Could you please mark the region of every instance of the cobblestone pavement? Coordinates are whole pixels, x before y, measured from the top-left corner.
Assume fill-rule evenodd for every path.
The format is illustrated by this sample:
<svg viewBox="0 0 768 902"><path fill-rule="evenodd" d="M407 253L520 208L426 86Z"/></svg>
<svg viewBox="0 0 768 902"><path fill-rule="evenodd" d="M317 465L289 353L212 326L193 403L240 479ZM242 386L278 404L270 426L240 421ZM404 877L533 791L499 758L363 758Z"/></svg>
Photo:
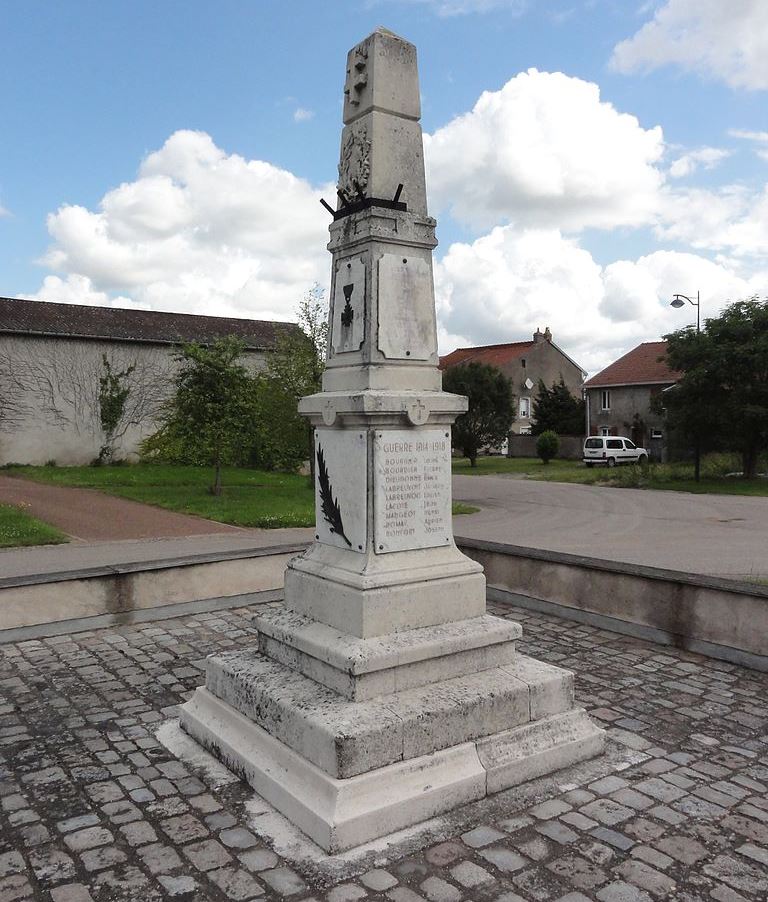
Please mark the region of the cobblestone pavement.
<svg viewBox="0 0 768 902"><path fill-rule="evenodd" d="M523 811L487 807L491 815L406 857L390 856L335 885L280 858L250 828L245 805L253 791L239 782L217 785L207 773L178 761L153 734L201 681L205 654L253 643L252 609L241 609L0 646L0 806L0 901L104 902L108 900L274 900L344 902L365 899L417 902L556 900L563 902L651 902L658 899L727 902L768 899L768 675L522 610L505 608L496 612L524 622L523 652L577 671L577 695L617 742L638 753L639 762L603 778L555 790L547 799Z"/></svg>

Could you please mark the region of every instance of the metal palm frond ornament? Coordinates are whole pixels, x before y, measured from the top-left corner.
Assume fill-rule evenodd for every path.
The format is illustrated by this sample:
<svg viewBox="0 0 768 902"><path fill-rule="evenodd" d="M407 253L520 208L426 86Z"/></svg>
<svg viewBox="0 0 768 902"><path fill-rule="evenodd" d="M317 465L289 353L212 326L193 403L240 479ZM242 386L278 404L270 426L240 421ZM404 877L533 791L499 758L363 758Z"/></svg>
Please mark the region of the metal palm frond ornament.
<svg viewBox="0 0 768 902"><path fill-rule="evenodd" d="M345 534L340 510L337 499L334 499L331 484L322 448L318 443L316 456L318 469L318 479L321 501L321 509L324 518L329 525L332 532L344 539L348 546L352 548L352 543Z"/></svg>

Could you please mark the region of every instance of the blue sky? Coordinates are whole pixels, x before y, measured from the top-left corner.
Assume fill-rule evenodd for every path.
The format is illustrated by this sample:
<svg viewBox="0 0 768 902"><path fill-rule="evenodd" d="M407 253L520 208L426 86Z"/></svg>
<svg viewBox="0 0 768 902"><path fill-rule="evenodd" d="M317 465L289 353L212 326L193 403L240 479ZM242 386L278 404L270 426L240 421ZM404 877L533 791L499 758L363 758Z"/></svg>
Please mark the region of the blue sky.
<svg viewBox="0 0 768 902"><path fill-rule="evenodd" d="M537 326L550 325L558 343L591 371L638 343L685 324L685 312L668 308L671 292L701 293L704 315L741 296L768 293L768 137L765 114L768 85L768 7L763 0L586 0L348 0L112 2L0 0L3 65L0 74L0 295L290 319L300 295L316 280L325 285L330 259L325 250L327 219L316 198L333 196L340 130L340 106L346 51L380 23L414 42L418 47L431 210L438 219L436 286L442 348L527 338Z"/></svg>

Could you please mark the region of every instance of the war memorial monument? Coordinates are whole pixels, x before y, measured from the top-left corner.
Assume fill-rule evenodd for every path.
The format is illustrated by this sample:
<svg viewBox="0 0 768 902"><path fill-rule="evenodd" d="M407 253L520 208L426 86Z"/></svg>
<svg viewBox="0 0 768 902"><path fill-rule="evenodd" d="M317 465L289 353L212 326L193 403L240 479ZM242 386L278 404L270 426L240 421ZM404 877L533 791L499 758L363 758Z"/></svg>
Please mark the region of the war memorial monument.
<svg viewBox="0 0 768 902"><path fill-rule="evenodd" d="M350 51L347 64L337 203L330 228L332 263L329 347L322 392L301 400L300 410L315 426L317 526L314 544L287 566L284 605L257 615L258 648L209 657L205 684L182 709L182 726L329 853L341 851L600 753L604 734L573 701L573 673L516 653L520 625L486 614L485 580L481 567L456 549L451 526L451 424L466 408L466 398L442 392L438 364L432 262L436 223L427 212L416 47L381 27Z"/></svg>

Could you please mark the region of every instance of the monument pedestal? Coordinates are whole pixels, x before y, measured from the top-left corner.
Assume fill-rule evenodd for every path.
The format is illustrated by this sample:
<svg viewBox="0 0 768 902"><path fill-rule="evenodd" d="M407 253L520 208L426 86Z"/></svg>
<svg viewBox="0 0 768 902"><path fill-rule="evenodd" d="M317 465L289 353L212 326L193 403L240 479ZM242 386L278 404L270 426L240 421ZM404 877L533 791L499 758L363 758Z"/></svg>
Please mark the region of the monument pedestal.
<svg viewBox="0 0 768 902"><path fill-rule="evenodd" d="M329 853L342 851L600 753L604 732L593 725L582 709L573 707L571 673L516 654L512 663L356 702L264 655L254 652L237 652L210 659L206 683L182 709L182 722L186 730Z"/></svg>
<svg viewBox="0 0 768 902"><path fill-rule="evenodd" d="M414 47L381 28L349 53L338 205L331 228L332 278L328 359L321 393L302 399L298 408L314 424L316 471L316 542L287 566L284 609L269 609L256 618L259 648L214 656L207 661L206 683L181 710L181 725L328 852L343 850L600 753L604 735L573 702L573 674L516 653L520 625L487 615L483 569L458 551L452 534L450 425L467 407L465 398L440 391L431 260L435 223L427 214Z"/></svg>

